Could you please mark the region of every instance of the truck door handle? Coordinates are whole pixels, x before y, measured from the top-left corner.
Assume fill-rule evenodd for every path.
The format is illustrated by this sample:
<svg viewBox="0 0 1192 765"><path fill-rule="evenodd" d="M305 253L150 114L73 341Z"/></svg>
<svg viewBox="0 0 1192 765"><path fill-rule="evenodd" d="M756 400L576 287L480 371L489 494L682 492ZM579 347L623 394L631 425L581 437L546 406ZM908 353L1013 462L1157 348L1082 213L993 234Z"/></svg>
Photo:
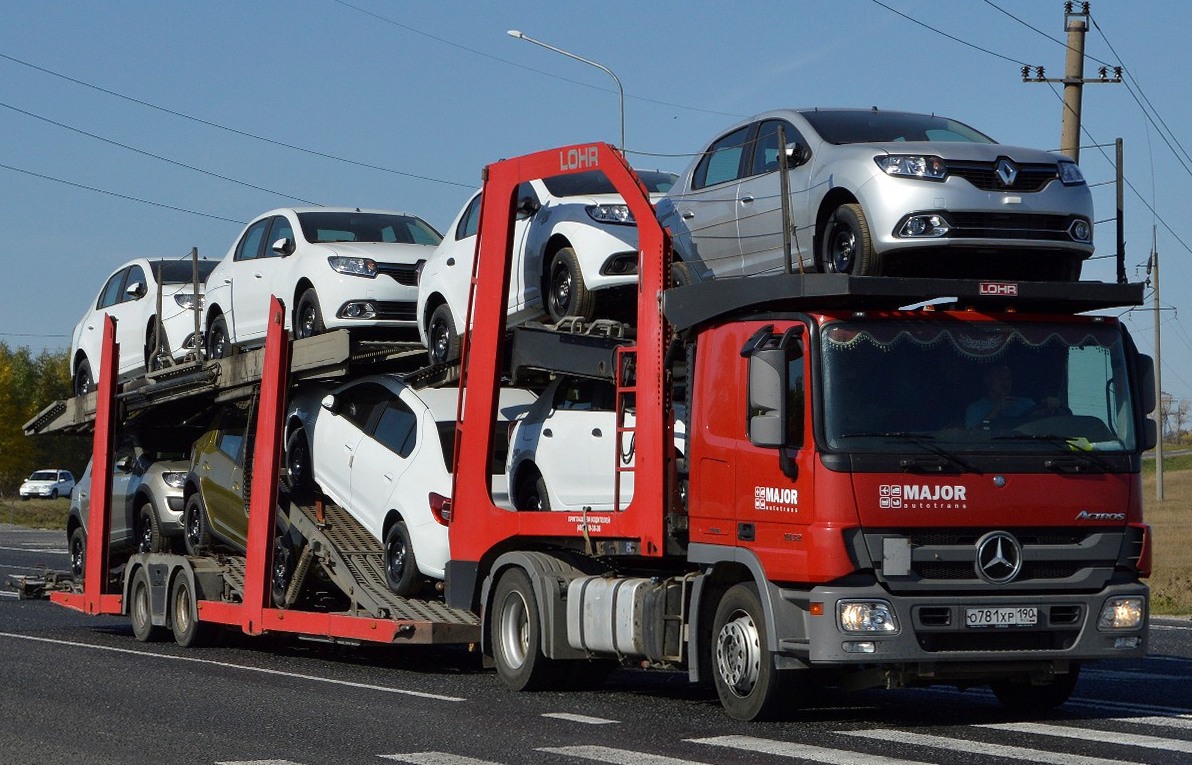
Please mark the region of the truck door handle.
<svg viewBox="0 0 1192 765"><path fill-rule="evenodd" d="M685 210L681 212L681 218L685 220L689 220L695 218L695 213L691 210Z"/></svg>
<svg viewBox="0 0 1192 765"><path fill-rule="evenodd" d="M741 198L740 201L741 204L750 204L754 202L754 197L751 195L746 195Z"/></svg>
<svg viewBox="0 0 1192 765"><path fill-rule="evenodd" d="M552 437L553 433L551 429L547 428L542 431L544 437Z"/></svg>

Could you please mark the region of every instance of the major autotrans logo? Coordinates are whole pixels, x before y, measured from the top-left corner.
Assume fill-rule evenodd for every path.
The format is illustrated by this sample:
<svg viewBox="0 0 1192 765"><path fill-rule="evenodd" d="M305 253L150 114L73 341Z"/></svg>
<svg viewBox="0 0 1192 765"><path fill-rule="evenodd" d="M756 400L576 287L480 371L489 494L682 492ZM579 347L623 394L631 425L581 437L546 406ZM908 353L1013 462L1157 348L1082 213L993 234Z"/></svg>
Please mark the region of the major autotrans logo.
<svg viewBox="0 0 1192 765"><path fill-rule="evenodd" d="M963 485L945 484L884 484L879 486L878 494L879 508L884 509L967 509L967 487Z"/></svg>
<svg viewBox="0 0 1192 765"><path fill-rule="evenodd" d="M760 511L785 512L794 513L798 512L798 490L793 488L759 486L755 486L754 509Z"/></svg>

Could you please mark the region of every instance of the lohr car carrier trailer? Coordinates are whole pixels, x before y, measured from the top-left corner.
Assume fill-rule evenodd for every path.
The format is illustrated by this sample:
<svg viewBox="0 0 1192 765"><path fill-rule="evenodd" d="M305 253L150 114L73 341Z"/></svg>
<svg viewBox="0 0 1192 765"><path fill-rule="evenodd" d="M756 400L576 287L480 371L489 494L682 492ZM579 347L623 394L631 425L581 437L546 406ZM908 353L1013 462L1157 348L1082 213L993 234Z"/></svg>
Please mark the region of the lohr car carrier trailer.
<svg viewBox="0 0 1192 765"><path fill-rule="evenodd" d="M103 591L104 533L92 533L83 592L54 594L54 601L92 613L129 613L139 639L167 627L187 644L212 625L387 643L477 642L508 686L519 690L549 687L626 660L686 670L693 681L713 682L728 715L749 721L790 710L816 683L851 688L934 684L989 685L1006 706L1039 710L1065 702L1085 661L1141 656L1146 652L1150 537L1142 518L1141 455L1155 441L1153 367L1116 319L1085 312L1140 303L1141 285L1013 282L782 274L672 286L670 245L640 184L617 151L607 144L586 144L505 160L488 167L462 359L452 498L441 514L449 525L451 551L442 601L368 595L368 555L337 508L292 506L280 526L275 511L290 347L275 303L260 381L247 555L240 559L134 554L114 592ZM639 227L639 283L635 332L582 339L561 332L505 331L512 225L521 180L599 169L617 186ZM607 465L608 494L633 470L633 496L609 513L512 510L494 502L490 482L495 405L502 382L544 372L606 378L616 390L618 453L633 452L632 464ZM103 360L95 425L95 481L109 474L115 383L108 352ZM329 611L295 596L308 577L303 567L317 567L347 595L348 606ZM274 552L284 533L300 560L297 571L280 570ZM674 417L684 421L685 448L674 446Z"/></svg>

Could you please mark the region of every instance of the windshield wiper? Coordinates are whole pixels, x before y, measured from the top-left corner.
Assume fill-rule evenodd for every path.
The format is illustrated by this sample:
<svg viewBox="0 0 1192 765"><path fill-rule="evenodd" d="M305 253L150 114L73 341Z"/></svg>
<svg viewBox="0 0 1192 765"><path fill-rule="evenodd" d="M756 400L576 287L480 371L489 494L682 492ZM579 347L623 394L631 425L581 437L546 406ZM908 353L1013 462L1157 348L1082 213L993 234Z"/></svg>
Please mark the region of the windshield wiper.
<svg viewBox="0 0 1192 765"><path fill-rule="evenodd" d="M1091 452L1079 448L1076 443L1082 439L1049 434L1036 434L1017 433L995 436L990 440L1007 440L1040 441L1063 447L1064 451L1062 456L1045 459L1044 467L1062 472L1083 472L1082 468L1087 468L1090 464L1095 465L1103 472L1110 472L1113 468L1107 461Z"/></svg>
<svg viewBox="0 0 1192 765"><path fill-rule="evenodd" d="M905 458L900 461L900 467L907 471L914 470L929 472L942 472L945 463L966 472L977 473L981 472L975 465L933 443L936 439L935 434L904 431L884 431L882 432L863 432L843 434L837 437L843 439L851 438L874 437L904 440L918 445L940 457L942 461L925 460L921 458Z"/></svg>

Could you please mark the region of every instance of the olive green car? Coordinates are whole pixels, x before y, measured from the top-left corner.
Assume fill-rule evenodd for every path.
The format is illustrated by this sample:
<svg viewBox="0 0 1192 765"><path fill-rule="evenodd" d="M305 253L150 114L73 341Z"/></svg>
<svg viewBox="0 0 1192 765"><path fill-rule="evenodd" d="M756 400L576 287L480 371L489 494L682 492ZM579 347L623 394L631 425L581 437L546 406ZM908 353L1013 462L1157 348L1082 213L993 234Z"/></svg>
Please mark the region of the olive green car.
<svg viewBox="0 0 1192 765"><path fill-rule="evenodd" d="M224 406L215 415L209 427L194 443L190 467L183 490L183 538L187 553L193 555L207 554L215 546L225 547L238 554L244 554L247 544L248 522L248 478L245 469L251 439L249 427L251 416L249 401Z"/></svg>

